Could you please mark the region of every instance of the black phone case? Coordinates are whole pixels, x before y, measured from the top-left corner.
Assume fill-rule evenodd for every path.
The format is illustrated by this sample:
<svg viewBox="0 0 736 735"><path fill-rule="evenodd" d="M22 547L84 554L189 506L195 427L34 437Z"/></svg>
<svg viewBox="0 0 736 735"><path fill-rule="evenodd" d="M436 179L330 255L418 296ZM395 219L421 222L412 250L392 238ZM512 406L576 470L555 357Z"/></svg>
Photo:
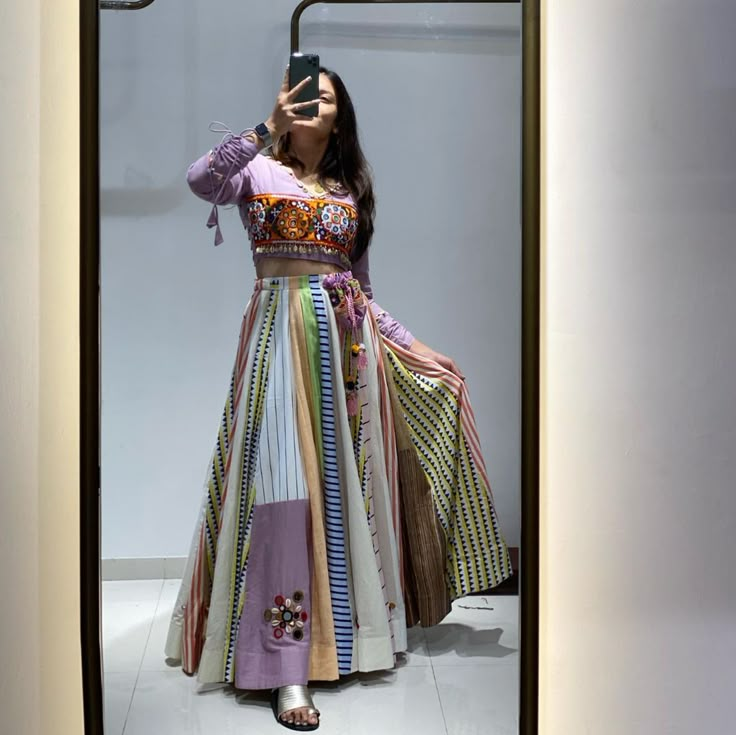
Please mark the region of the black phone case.
<svg viewBox="0 0 736 735"><path fill-rule="evenodd" d="M289 65L289 88L291 89L308 76L313 77L297 97L295 102L305 102L319 98L319 56L315 54L298 54L291 54ZM318 106L314 105L298 111L298 113L307 117L313 117L318 115Z"/></svg>

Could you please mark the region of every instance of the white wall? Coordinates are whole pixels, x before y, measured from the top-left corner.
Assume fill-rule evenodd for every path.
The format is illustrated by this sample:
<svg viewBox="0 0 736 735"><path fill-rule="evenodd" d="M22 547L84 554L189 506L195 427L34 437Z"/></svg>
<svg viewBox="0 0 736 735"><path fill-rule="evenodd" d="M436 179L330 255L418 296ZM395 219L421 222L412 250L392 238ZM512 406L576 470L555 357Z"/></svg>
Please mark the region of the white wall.
<svg viewBox="0 0 736 735"><path fill-rule="evenodd" d="M0 730L17 735L78 735L83 730L79 621L79 456L78 287L78 3L71 0L31 0L21 3L3 3L0 9L0 104L2 111L0 154L5 173L0 179L0 557Z"/></svg>
<svg viewBox="0 0 736 735"><path fill-rule="evenodd" d="M213 249L213 232L204 228L210 207L190 194L184 178L187 165L221 139L207 130L211 120L221 120L238 131L269 116L288 56L292 0L280 0L259 6L257 17L245 3L218 0L217 6L196 2L185 12L165 1L136 12L103 13L101 46L103 227L102 231L103 385L102 528L103 558L184 556L189 544L232 365L241 318L254 278L247 238L234 209L221 211L225 244ZM521 49L519 7L420 6L374 7L323 6L307 10L302 21L302 49L315 51L343 76L356 104L365 152L375 171L378 211L372 254L372 279L377 300L422 340L454 358L466 373L502 527L509 544L519 544L520 236L519 218Z"/></svg>
<svg viewBox="0 0 736 735"><path fill-rule="evenodd" d="M552 2L546 8L546 173L544 297L544 475L542 509L542 569L541 732L545 735L723 735L734 732L733 696L736 685L736 315L736 50L733 44L736 8L732 2L620 2L614 3Z"/></svg>

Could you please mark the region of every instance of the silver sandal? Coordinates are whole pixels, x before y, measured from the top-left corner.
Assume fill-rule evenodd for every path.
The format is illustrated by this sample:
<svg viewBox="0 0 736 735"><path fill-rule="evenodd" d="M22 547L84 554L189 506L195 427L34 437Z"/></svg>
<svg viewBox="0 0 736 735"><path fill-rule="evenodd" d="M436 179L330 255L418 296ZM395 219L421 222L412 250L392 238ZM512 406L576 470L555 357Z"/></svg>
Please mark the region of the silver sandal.
<svg viewBox="0 0 736 735"><path fill-rule="evenodd" d="M320 723L314 724L307 723L303 724L290 723L280 718L283 713L293 709L308 708L308 716L315 715L319 716L320 712L315 707L306 685L288 685L271 691L271 707L277 721L283 726L293 730L304 731L316 730Z"/></svg>

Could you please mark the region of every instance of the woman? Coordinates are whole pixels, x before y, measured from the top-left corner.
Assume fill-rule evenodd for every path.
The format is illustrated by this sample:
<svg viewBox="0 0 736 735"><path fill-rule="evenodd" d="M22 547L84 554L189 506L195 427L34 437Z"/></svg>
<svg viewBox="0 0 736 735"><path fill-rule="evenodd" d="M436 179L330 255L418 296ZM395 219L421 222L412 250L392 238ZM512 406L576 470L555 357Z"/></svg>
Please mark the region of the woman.
<svg viewBox="0 0 736 735"><path fill-rule="evenodd" d="M257 276L243 319L234 369L185 573L170 624L165 653L202 682L228 682L242 689L270 689L275 718L290 729L313 730L319 719L307 688L308 681L333 680L352 672L393 668L396 654L406 650L406 626L436 624L449 612L452 599L495 586L512 574L508 552L500 532L462 374L452 360L423 344L373 301L367 254L373 230L374 200L371 179L358 140L354 107L339 75L321 67L318 101L294 102L308 80L288 90L288 69L269 120L250 131L225 137L219 145L189 166L188 179L192 192L214 204L207 226L216 228L215 245L222 241L217 215L217 204L236 203L250 238ZM307 118L299 111L318 103L318 115Z"/></svg>

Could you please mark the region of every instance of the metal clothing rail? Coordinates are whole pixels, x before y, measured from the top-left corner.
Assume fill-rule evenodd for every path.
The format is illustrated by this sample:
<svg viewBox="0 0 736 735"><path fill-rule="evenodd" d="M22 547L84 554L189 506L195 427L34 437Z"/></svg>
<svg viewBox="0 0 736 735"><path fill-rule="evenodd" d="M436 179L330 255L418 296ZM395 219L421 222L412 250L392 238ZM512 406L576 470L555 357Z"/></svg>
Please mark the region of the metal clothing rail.
<svg viewBox="0 0 736 735"><path fill-rule="evenodd" d="M443 4L451 3L488 4L501 4L518 3L522 0L303 0L293 12L291 20L291 53L297 52L299 48L300 29L299 24L301 16L308 7L320 3L343 4ZM109 9L116 10L137 10L142 9L152 4L155 0L100 0L99 7L103 10Z"/></svg>
<svg viewBox="0 0 736 735"><path fill-rule="evenodd" d="M451 3L460 4L513 4L521 2L521 0L302 0L293 12L291 22L291 53L299 52L300 31L299 24L302 13L309 7L313 5L322 3L337 4L359 4L363 5L372 4L447 4Z"/></svg>
<svg viewBox="0 0 736 735"><path fill-rule="evenodd" d="M107 9L118 10L137 10L146 7L154 2L154 0L101 0L98 7L103 10Z"/></svg>
<svg viewBox="0 0 736 735"><path fill-rule="evenodd" d="M302 0L293 12L291 20L291 53L299 52L300 30L299 24L303 12L310 6L322 3L337 4L358 4L362 5L373 4L447 4L451 3L460 4L518 4L523 0ZM103 10L109 9L116 10L137 10L142 9L152 4L155 0L100 0L99 7Z"/></svg>

